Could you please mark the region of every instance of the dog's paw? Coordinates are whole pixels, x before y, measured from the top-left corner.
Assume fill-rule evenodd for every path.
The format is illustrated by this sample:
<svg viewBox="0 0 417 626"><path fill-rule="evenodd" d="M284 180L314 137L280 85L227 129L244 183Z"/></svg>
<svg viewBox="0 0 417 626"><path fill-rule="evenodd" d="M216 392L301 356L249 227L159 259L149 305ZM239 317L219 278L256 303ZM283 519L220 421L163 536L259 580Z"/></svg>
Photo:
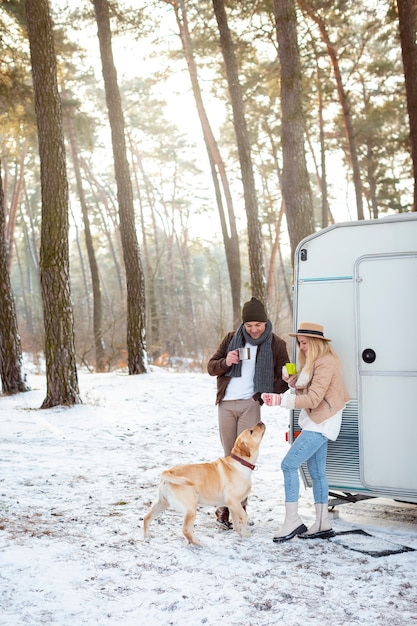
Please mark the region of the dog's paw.
<svg viewBox="0 0 417 626"><path fill-rule="evenodd" d="M238 528L237 533L238 535L243 538L250 537L252 534L250 530L246 527L243 527L239 529Z"/></svg>

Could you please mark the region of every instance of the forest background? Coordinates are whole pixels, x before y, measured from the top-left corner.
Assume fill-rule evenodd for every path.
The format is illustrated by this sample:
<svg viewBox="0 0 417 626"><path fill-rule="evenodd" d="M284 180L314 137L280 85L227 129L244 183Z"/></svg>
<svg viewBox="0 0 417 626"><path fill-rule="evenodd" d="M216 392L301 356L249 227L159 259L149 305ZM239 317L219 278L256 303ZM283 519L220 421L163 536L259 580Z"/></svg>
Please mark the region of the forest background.
<svg viewBox="0 0 417 626"><path fill-rule="evenodd" d="M417 69L415 0L313 0L309 2L288 0L169 0L127 1L4 0L0 3L1 222L1 288L0 364L3 392L25 391L21 352L31 352L43 368L45 356L48 388L44 406L78 403L77 366L100 372L122 367L131 374L146 373L148 363L201 372L225 333L238 325L241 304L253 294L264 299L275 332L286 337L292 326L292 263L296 245L303 237L334 222L356 219L378 219L387 214L415 210L415 167L411 94L407 86L407 56ZM407 27L411 33L411 47L405 48Z"/></svg>

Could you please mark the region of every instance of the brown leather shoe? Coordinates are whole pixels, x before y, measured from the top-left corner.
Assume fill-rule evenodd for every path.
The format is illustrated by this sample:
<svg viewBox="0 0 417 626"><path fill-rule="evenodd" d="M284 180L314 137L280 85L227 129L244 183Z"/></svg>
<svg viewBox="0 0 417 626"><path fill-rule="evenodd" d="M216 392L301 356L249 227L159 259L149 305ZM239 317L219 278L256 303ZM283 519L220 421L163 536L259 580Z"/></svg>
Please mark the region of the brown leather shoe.
<svg viewBox="0 0 417 626"><path fill-rule="evenodd" d="M217 525L226 530L232 529L233 527L232 523L229 520L229 509L226 507L218 507L215 512Z"/></svg>

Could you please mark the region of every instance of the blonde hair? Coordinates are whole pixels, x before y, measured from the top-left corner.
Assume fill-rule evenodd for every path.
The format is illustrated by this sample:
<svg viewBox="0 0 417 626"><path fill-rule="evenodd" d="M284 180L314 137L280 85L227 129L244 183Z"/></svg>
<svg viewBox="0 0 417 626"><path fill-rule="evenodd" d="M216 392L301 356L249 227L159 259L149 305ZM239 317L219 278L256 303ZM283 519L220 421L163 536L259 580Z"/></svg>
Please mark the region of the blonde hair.
<svg viewBox="0 0 417 626"><path fill-rule="evenodd" d="M339 362L340 360L338 356L328 341L319 338L311 337L303 337L308 343L307 355L301 350L298 351L298 360L302 369L307 372L311 373L315 362L318 358L324 355L329 354L333 355ZM297 336L297 342L300 340Z"/></svg>

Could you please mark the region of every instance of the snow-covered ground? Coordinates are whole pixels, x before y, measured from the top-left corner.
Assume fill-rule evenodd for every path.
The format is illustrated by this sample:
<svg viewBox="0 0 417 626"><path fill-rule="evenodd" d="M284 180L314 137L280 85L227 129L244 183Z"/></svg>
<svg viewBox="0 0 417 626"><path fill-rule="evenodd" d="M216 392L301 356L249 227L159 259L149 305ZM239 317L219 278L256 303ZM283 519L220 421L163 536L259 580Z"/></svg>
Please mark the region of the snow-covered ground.
<svg viewBox="0 0 417 626"><path fill-rule="evenodd" d="M206 626L348 625L355 624L402 626L417 623L417 550L377 558L342 546L335 539L307 541L296 539L278 546L271 540L284 515L283 484L280 462L287 449L285 434L288 418L284 409L263 407L262 418L267 428L254 476L248 511L253 524L251 538L241 539L233 532L216 528L213 509L199 509L195 531L206 547L190 547L182 535L182 516L169 510L151 524L151 539L142 540L142 519L156 495L160 471L173 464L213 460L222 454L217 427L217 411L214 405L215 381L206 374L173 373L153 368L152 372L141 376L79 373L83 404L72 408L39 409L45 394L45 378L29 374L30 392L0 399L0 626L29 625L79 626L83 625L134 626L149 625ZM377 499L338 507L333 524L336 531L363 528L383 543L391 542L417 549L417 506ZM302 490L299 509L307 525L315 519L311 490Z"/></svg>

